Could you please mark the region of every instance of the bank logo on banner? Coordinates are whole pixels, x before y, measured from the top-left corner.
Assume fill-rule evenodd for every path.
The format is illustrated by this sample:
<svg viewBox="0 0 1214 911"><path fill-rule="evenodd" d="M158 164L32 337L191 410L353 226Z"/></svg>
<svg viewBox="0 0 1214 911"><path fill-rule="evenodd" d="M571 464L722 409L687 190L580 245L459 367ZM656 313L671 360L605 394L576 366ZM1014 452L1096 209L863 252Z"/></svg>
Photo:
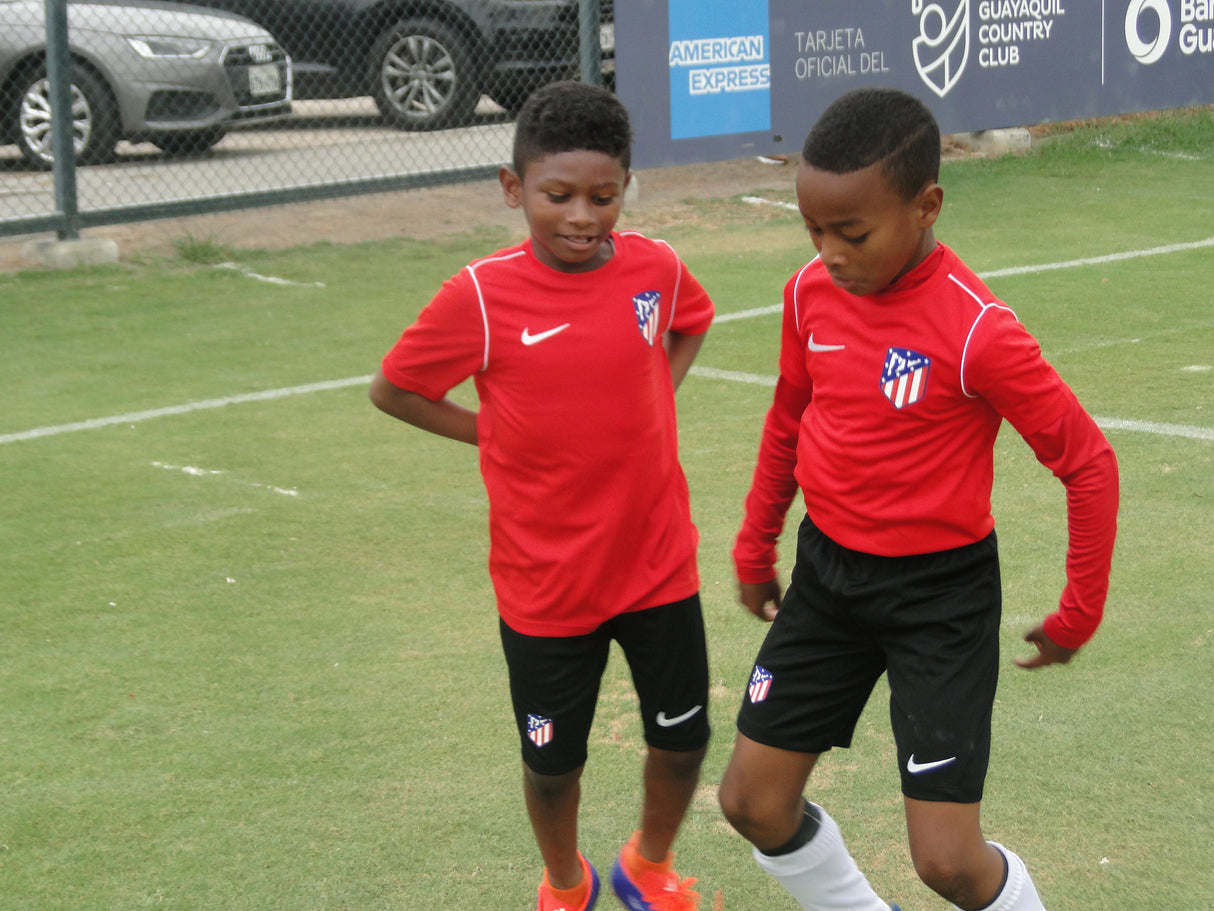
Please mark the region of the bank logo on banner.
<svg viewBox="0 0 1214 911"><path fill-rule="evenodd" d="M1166 0L1132 0L1127 9L1125 21L1125 38L1128 49L1138 62L1144 65L1150 65L1159 61L1165 52L1171 37L1172 23L1171 11ZM1149 13L1155 18L1157 27L1151 40L1143 39L1144 23L1144 13ZM1145 31L1151 34L1149 27Z"/></svg>
<svg viewBox="0 0 1214 911"><path fill-rule="evenodd" d="M668 0L669 34L668 62L670 83L671 139L682 139L769 130L771 126L770 29L767 0L756 0L740 4L733 0Z"/></svg>
<svg viewBox="0 0 1214 911"><path fill-rule="evenodd" d="M1175 47L1186 57L1214 54L1214 0L1148 0L1131 0L1127 8L1124 26L1126 46L1137 62L1145 66L1153 65L1161 60L1175 39Z"/></svg>
<svg viewBox="0 0 1214 911"><path fill-rule="evenodd" d="M969 57L970 45L970 0L943 0L929 3L924 0L912 0L912 11L919 19L919 34L912 42L915 64L920 78L942 99L957 83L963 74Z"/></svg>

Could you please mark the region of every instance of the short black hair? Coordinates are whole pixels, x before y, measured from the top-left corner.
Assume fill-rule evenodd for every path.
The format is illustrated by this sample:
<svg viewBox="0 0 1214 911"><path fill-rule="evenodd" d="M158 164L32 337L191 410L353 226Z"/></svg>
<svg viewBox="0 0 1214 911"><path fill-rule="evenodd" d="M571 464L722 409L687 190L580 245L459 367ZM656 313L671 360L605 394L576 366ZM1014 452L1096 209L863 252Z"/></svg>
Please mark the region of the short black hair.
<svg viewBox="0 0 1214 911"><path fill-rule="evenodd" d="M632 133L627 110L615 95L602 87L575 81L562 81L546 85L532 94L524 104L517 117L512 159L514 169L521 179L528 164L546 156L562 152L587 150L601 152L619 160L625 171L630 170Z"/></svg>
<svg viewBox="0 0 1214 911"><path fill-rule="evenodd" d="M938 181L941 147L939 127L930 110L917 98L898 89L861 88L842 95L827 107L806 138L802 153L802 160L814 168L837 174L846 174L880 163L882 172L892 189L905 199L912 199L926 184Z"/></svg>

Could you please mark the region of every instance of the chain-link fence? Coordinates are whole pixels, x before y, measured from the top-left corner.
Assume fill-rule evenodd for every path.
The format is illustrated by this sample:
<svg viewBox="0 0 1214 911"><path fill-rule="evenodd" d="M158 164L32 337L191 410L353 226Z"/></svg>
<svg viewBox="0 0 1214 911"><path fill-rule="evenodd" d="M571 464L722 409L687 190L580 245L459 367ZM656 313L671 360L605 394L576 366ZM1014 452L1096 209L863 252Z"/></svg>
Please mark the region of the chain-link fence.
<svg viewBox="0 0 1214 911"><path fill-rule="evenodd" d="M491 175L509 156L513 115L537 87L558 79L579 77L610 84L614 75L613 0L198 0L194 4L166 6L154 0L0 0L0 236L52 230L71 237L79 227L450 182Z"/></svg>

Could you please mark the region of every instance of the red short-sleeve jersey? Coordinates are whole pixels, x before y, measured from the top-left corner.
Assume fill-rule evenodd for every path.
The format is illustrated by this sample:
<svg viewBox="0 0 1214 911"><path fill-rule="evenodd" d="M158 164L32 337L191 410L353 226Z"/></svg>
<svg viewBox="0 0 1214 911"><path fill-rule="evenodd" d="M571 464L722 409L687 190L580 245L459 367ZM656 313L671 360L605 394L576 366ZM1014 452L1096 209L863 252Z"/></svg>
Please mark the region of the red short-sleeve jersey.
<svg viewBox="0 0 1214 911"><path fill-rule="evenodd" d="M692 335L706 333L714 311L708 295L668 245L632 232L613 233L614 255L604 266L584 274L559 273L537 260L528 241L472 263L446 283L382 362L383 375L392 383L436 401L464 379L473 376L480 401L477 423L481 470L489 498L490 570L500 612L507 625L526 635L563 636L587 633L614 615L687 598L699 589L695 555L698 537L690 515L688 485L678 460L674 390L662 337L668 331Z"/></svg>
<svg viewBox="0 0 1214 911"><path fill-rule="evenodd" d="M772 578L775 541L798 485L814 523L836 542L855 550L891 557L950 549L982 539L995 526L991 511L994 442L1002 420L1008 420L1067 488L1070 541L1062 612L1047 621L1047 631L1058 644L1077 647L1095 631L1105 602L1118 496L1115 460L1108 442L1065 383L1042 356L1038 344L1010 310L943 244L883 293L859 298L836 287L818 259L801 269L786 285L779 381L735 554L742 581L759 582Z"/></svg>

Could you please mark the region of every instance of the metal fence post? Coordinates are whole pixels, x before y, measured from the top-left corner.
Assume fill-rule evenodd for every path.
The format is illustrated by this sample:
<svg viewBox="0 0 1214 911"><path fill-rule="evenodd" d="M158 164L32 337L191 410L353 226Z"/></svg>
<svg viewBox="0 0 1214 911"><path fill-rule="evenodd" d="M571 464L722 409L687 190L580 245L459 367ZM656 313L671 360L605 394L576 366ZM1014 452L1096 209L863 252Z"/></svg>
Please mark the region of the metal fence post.
<svg viewBox="0 0 1214 911"><path fill-rule="evenodd" d="M53 170L56 204L64 220L58 232L60 240L79 239L79 221L74 144L74 126L71 102L71 68L68 35L67 0L45 0L47 32L47 70L51 100Z"/></svg>
<svg viewBox="0 0 1214 911"><path fill-rule="evenodd" d="M580 0L579 9L579 36L580 66L582 81L596 85L602 85L600 29L601 21L600 0Z"/></svg>

